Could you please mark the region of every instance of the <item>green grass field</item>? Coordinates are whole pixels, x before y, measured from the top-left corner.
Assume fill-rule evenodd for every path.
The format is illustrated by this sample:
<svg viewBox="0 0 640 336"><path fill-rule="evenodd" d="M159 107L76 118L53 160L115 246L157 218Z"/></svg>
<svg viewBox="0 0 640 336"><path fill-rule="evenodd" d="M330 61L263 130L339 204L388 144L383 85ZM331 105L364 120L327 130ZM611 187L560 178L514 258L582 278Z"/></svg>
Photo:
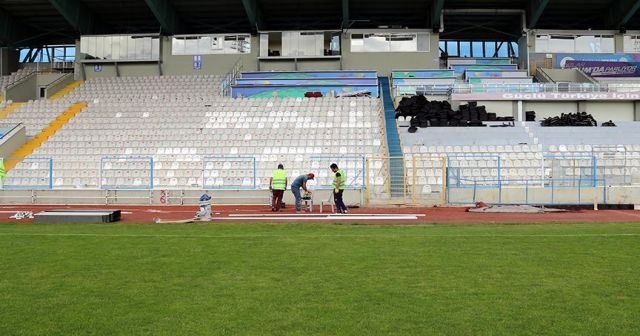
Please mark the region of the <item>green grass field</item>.
<svg viewBox="0 0 640 336"><path fill-rule="evenodd" d="M62 225L0 224L0 335L472 335L640 335L640 224L576 225L453 225L396 227L341 225Z"/></svg>

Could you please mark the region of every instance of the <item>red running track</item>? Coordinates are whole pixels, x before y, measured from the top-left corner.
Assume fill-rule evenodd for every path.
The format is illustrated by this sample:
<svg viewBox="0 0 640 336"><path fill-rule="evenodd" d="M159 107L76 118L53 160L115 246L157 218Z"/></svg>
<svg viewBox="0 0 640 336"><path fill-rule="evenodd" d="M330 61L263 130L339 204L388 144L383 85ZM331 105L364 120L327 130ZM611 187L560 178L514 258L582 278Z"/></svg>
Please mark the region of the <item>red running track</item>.
<svg viewBox="0 0 640 336"><path fill-rule="evenodd" d="M268 206L223 206L213 205L214 220L210 223L241 223L245 222L260 223L338 223L396 225L416 224L495 223L600 223L623 222L640 222L640 211L626 210L602 210L598 211L586 210L556 213L533 214L523 213L468 213L466 208L456 207L424 208L403 207L383 208L378 207L350 209L350 215L357 214L418 214L425 215L414 219L392 220L370 219L351 219L343 216L332 220L296 219L276 219L272 218L256 219L233 219L229 214L251 216L260 214L267 215L273 215ZM182 220L192 218L197 210L197 206L142 206L134 205L112 206L72 206L50 205L27 205L8 205L0 206L0 222L12 222L17 220L8 218L18 211L31 211L35 213L45 210L60 209L117 209L122 210L122 223L139 223L143 224L154 223L156 218L164 220ZM285 209L277 215L291 215L295 213L293 209ZM31 222L31 220L25 219L19 222Z"/></svg>

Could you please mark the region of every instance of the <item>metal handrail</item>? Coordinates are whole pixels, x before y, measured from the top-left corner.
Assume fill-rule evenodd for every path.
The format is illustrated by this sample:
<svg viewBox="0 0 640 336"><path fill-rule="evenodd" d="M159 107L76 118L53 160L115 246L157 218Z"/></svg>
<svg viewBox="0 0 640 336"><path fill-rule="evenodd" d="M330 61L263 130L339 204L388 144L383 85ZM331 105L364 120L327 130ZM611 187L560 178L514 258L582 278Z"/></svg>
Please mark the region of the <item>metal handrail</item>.
<svg viewBox="0 0 640 336"><path fill-rule="evenodd" d="M416 91L430 92L435 91L448 91L454 93L496 92L503 93L555 93L559 92L566 93L587 93L610 92L624 93L625 92L640 92L640 84L617 83L605 84L579 83L540 83L514 84L505 83L501 84L464 84L444 85L440 84L428 85L394 85L394 89L405 87L415 88Z"/></svg>

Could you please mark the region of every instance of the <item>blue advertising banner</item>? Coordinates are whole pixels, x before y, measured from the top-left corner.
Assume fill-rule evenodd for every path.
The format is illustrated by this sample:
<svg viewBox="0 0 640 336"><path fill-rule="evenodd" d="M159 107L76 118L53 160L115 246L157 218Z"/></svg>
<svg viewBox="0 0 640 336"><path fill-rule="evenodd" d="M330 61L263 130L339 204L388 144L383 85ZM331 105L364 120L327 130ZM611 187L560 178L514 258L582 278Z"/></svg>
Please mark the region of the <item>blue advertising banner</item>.
<svg viewBox="0 0 640 336"><path fill-rule="evenodd" d="M476 70L467 70L465 73L465 78L523 78L528 77L527 71L523 70L519 71L514 71L510 70L508 71Z"/></svg>
<svg viewBox="0 0 640 336"><path fill-rule="evenodd" d="M576 68L581 70L592 77L640 77L640 63L624 62L594 61L581 61L569 60L565 62L565 68Z"/></svg>
<svg viewBox="0 0 640 336"><path fill-rule="evenodd" d="M245 72L241 74L240 78L265 79L299 79L322 78L329 78L333 79L338 78L377 78L377 71L319 71L297 72L279 72Z"/></svg>
<svg viewBox="0 0 640 336"><path fill-rule="evenodd" d="M377 85L378 82L377 78L337 78L333 79L329 78L293 79L276 78L268 79L237 78L236 81L236 85L259 85L263 86L268 85L309 85L313 86L332 85Z"/></svg>
<svg viewBox="0 0 640 336"><path fill-rule="evenodd" d="M261 86L253 85L234 85L231 89L231 95L235 98L241 97L258 98L270 98L274 97L285 98L299 98L304 97L306 92L320 92L324 96L330 96L332 92L337 96L359 92L369 92L372 97L378 97L378 85L265 85Z"/></svg>
<svg viewBox="0 0 640 336"><path fill-rule="evenodd" d="M451 70L399 70L395 71L392 71L392 76L394 79L409 78L455 78L455 73Z"/></svg>
<svg viewBox="0 0 640 336"><path fill-rule="evenodd" d="M517 70L519 65L513 64L504 64L486 65L482 65L456 64L449 67L454 70L454 71L457 76L461 76L463 74L468 70L493 70L497 71L504 70Z"/></svg>
<svg viewBox="0 0 640 336"><path fill-rule="evenodd" d="M567 61L592 61L615 62L640 62L640 54L627 54L623 53L617 54L579 54L559 53L555 55L555 68L564 68Z"/></svg>

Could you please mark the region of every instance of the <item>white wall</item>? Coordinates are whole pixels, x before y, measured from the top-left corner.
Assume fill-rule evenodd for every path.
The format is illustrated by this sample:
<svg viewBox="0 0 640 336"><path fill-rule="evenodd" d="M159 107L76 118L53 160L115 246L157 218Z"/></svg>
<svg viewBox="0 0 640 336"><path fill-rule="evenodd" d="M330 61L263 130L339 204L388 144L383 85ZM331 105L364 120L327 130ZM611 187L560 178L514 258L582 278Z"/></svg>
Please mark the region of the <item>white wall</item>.
<svg viewBox="0 0 640 336"><path fill-rule="evenodd" d="M538 121L548 117L558 116L562 113L573 113L577 112L578 107L576 102L538 102L525 101L523 104L523 111L536 111L536 120Z"/></svg>
<svg viewBox="0 0 640 336"><path fill-rule="evenodd" d="M597 102L589 101L584 104L585 108L585 112L592 114L596 120L600 123L610 120L614 121L634 121L634 102Z"/></svg>
<svg viewBox="0 0 640 336"><path fill-rule="evenodd" d="M478 106L484 105L487 112L491 112L496 113L498 117L502 117L513 116L515 119L517 116L517 102L509 101L479 101Z"/></svg>
<svg viewBox="0 0 640 336"><path fill-rule="evenodd" d="M594 102L596 101L580 102L575 101L567 102L536 102L527 101L523 102L523 111L528 111L532 110L536 112L536 120L541 120L548 117L554 117L564 113L586 112L592 114L599 123L610 120L615 121L634 121L634 102L629 101L613 102L608 101Z"/></svg>
<svg viewBox="0 0 640 336"><path fill-rule="evenodd" d="M194 60L193 55L172 55L172 42L171 37L162 37L161 50L161 61L162 73L165 75L210 74L224 75L231 69L238 60L242 61L244 71L255 71L257 68L257 57L259 49L259 43L256 37L251 37L251 53L247 54L229 54L201 55L201 70L196 70L193 66ZM118 71L121 76L157 76L160 72L157 62L124 62L118 64ZM101 71L95 71L94 64L83 64L86 78L107 77L117 76L115 64L111 63L103 63ZM79 41L76 41L77 50L80 50ZM79 60L81 55L78 51L76 56ZM80 79L81 75L76 77Z"/></svg>
<svg viewBox="0 0 640 336"><path fill-rule="evenodd" d="M394 69L439 69L439 34L430 32L430 45L429 52L386 52L382 53L362 52L351 52L351 42L349 38L350 33L343 34L342 39L342 66L344 70L378 70L378 75L385 76L389 76Z"/></svg>

